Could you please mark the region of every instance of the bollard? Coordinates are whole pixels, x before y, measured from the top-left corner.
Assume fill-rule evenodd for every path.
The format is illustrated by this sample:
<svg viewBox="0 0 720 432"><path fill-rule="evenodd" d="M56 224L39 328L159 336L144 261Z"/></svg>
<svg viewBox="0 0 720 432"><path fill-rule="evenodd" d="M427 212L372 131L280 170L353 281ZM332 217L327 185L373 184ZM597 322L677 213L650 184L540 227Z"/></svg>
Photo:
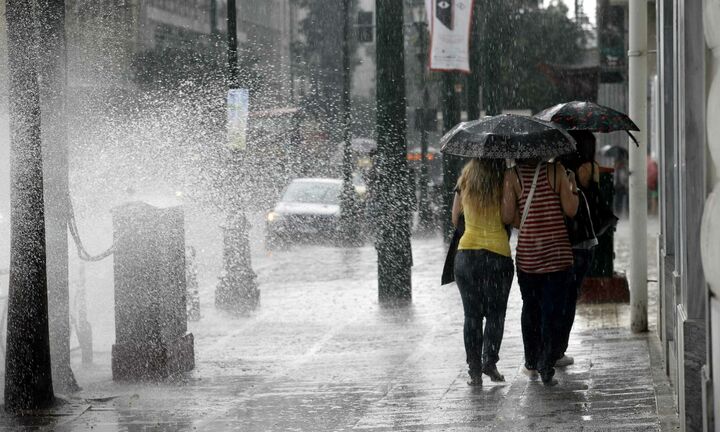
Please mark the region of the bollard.
<svg viewBox="0 0 720 432"><path fill-rule="evenodd" d="M112 348L112 371L114 380L159 379L194 368L194 346L192 334L187 334L184 217L182 207L157 208L141 202L134 202L113 209L114 249L115 312L116 341Z"/></svg>
<svg viewBox="0 0 720 432"><path fill-rule="evenodd" d="M609 228L602 236L598 237L598 244L595 248L595 253L592 265L587 276L583 282L581 295L578 300L579 303L628 303L630 298L627 276L614 272L614 238L615 228ZM613 176L614 169L606 167L600 167L600 194L606 205L612 208L614 195Z"/></svg>

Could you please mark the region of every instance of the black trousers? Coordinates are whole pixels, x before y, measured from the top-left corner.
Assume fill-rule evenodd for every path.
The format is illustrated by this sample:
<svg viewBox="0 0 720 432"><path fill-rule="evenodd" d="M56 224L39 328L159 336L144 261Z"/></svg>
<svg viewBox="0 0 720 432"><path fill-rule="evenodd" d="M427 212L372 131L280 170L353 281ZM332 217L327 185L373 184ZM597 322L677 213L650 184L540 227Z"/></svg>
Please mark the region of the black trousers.
<svg viewBox="0 0 720 432"><path fill-rule="evenodd" d="M573 249L573 256L574 260L572 272L573 272L569 288L566 292L566 299L562 319L563 330L561 342L558 347L557 359L561 358L565 353L568 347L569 337L574 323L577 301L581 293L582 283L590 268L594 257L594 249Z"/></svg>
<svg viewBox="0 0 720 432"><path fill-rule="evenodd" d="M567 297L566 292L570 287L572 280L572 271L569 267L566 271L538 274L526 273L518 270L518 281L520 286L523 302L521 323L525 355L525 366L530 369L537 369L545 380L554 374L554 366L562 339L563 331L563 312Z"/></svg>
<svg viewBox="0 0 720 432"><path fill-rule="evenodd" d="M471 376L481 375L483 367L492 367L499 361L499 352L502 341L507 303L514 272L512 259L486 250L459 250L455 258L454 268L456 281L462 299L464 311L464 339L466 358ZM486 322L483 330L483 317Z"/></svg>

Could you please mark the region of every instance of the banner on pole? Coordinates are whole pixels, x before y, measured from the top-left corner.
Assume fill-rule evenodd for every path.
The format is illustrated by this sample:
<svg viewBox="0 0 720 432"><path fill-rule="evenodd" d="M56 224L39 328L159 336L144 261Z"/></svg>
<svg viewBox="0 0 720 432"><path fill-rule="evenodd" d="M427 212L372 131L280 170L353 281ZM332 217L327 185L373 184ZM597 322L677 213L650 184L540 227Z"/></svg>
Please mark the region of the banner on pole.
<svg viewBox="0 0 720 432"><path fill-rule="evenodd" d="M247 89L229 89L227 97L227 122L228 146L233 149L242 150L246 150L247 130L247 126L249 111L249 93Z"/></svg>
<svg viewBox="0 0 720 432"><path fill-rule="evenodd" d="M451 71L456 70L470 73L469 56L469 49L473 7L473 0L425 0L430 29L430 53L429 66L432 71Z"/></svg>

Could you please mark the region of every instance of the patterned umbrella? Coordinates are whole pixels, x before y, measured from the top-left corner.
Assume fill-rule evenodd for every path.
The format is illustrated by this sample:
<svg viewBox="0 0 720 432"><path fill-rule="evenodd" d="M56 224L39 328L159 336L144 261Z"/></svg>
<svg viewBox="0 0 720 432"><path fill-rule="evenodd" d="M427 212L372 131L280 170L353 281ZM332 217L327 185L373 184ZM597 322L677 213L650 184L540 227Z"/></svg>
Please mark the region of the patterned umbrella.
<svg viewBox="0 0 720 432"><path fill-rule="evenodd" d="M503 114L478 120L460 123L443 136L441 140L441 151L448 154L467 157L475 157L489 159L529 159L534 158L549 159L564 154L572 153L575 149L575 141L564 129L552 123L526 116L510 114Z"/></svg>
<svg viewBox="0 0 720 432"><path fill-rule="evenodd" d="M625 114L608 107L585 101L573 101L556 105L546 109L535 115L536 118L556 123L567 130L585 130L593 132L600 132L604 133L623 130L628 132L631 138L637 143L636 138L628 131L638 131L640 130L634 122Z"/></svg>

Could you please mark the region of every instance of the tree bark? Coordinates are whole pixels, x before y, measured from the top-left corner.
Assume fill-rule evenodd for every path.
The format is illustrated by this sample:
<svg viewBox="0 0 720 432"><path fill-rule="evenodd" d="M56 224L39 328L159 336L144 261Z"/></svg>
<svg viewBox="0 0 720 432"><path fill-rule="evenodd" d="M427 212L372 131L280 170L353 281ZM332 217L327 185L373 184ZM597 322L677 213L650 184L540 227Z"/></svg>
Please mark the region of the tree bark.
<svg viewBox="0 0 720 432"><path fill-rule="evenodd" d="M49 407L54 402L49 343L47 284L46 275L46 256L41 139L41 119L38 76L38 56L32 3L25 0L6 0L6 10L10 88L9 99L11 138L11 244L6 349L5 410L12 411Z"/></svg>
<svg viewBox="0 0 720 432"><path fill-rule="evenodd" d="M40 83L43 151L44 155L44 173L47 187L45 188L47 260L51 355L55 389L62 393L71 393L79 389L70 365L70 325L67 226L69 207L67 130L66 109L66 49L65 26L65 0L39 0L40 40Z"/></svg>
<svg viewBox="0 0 720 432"><path fill-rule="evenodd" d="M377 34L376 52L377 56L377 130L376 184L379 212L376 245L378 256L378 285L380 301L411 300L411 278L412 256L410 237L410 187L406 154L406 108L404 60L403 13L403 2L395 0L376 0Z"/></svg>

